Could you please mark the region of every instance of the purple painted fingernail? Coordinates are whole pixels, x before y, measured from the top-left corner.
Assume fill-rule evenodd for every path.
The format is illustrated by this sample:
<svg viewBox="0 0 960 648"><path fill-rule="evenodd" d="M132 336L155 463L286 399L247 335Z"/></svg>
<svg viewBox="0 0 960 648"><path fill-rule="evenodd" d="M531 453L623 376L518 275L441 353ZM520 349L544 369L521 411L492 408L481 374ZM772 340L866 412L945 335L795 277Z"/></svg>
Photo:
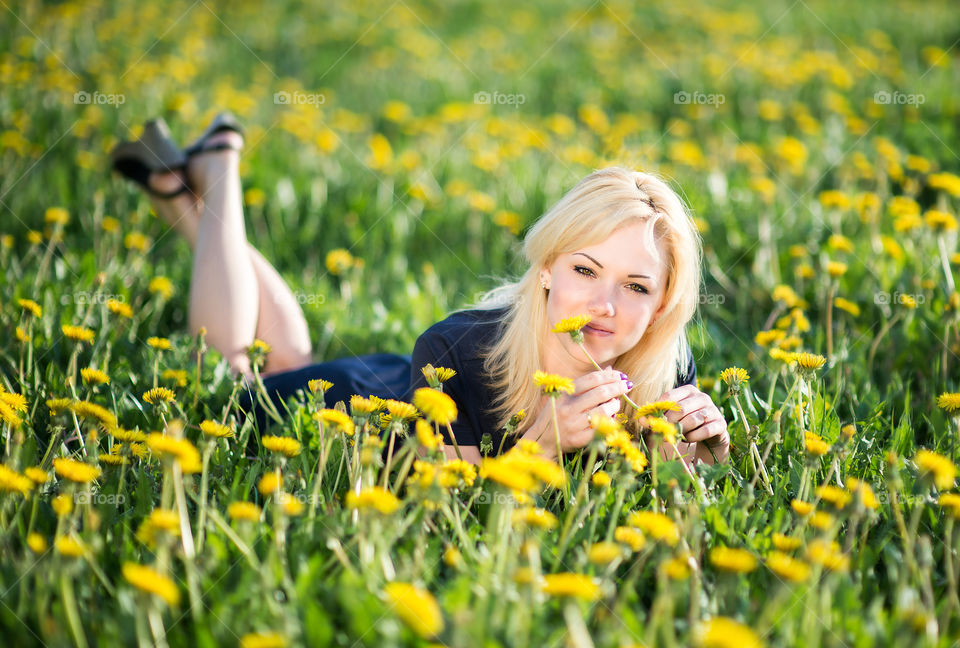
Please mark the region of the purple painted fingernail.
<svg viewBox="0 0 960 648"><path fill-rule="evenodd" d="M627 382L627 386L628 390L633 388L634 387L634 383L633 382L628 380Z"/></svg>
<svg viewBox="0 0 960 648"><path fill-rule="evenodd" d="M628 380L628 375L622 372L619 372L622 379L623 380Z"/></svg>

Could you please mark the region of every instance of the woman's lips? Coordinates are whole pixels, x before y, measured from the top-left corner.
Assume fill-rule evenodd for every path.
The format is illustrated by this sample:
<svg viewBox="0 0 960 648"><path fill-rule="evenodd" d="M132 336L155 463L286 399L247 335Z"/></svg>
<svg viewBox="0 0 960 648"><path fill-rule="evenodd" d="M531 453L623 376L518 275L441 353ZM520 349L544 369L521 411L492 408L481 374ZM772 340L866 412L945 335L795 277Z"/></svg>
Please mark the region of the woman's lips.
<svg viewBox="0 0 960 648"><path fill-rule="evenodd" d="M595 335L601 337L605 337L609 336L613 334L612 332L604 329L596 328L589 324L584 327L583 331L588 334Z"/></svg>

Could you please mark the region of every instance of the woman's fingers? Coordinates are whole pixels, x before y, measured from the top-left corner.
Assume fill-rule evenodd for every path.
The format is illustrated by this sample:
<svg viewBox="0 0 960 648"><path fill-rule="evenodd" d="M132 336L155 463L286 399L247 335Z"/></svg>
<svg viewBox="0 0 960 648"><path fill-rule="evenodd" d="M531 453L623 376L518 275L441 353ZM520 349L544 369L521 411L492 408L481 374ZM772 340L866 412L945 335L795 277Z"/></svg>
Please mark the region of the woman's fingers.
<svg viewBox="0 0 960 648"><path fill-rule="evenodd" d="M722 439L726 437L726 443L729 443L729 438L727 434L727 427L725 422L721 420L720 421L714 420L685 435L686 442L697 442L708 441L711 445L715 443L722 443ZM714 437L719 438L714 441Z"/></svg>

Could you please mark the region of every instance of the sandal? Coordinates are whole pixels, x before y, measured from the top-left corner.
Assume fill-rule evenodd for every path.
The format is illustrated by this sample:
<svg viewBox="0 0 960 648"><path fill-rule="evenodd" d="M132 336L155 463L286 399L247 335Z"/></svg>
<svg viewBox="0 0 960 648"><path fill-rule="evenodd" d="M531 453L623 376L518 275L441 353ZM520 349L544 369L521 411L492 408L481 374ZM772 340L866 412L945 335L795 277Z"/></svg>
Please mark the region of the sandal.
<svg viewBox="0 0 960 648"><path fill-rule="evenodd" d="M225 131L230 131L235 132L242 136L243 130L239 122L233 114L229 112L224 112L217 115L200 137L183 151L188 158L206 151L225 150L240 150L240 148L231 145L225 142L214 144L209 147L205 146L206 142L216 134Z"/></svg>
<svg viewBox="0 0 960 648"><path fill-rule="evenodd" d="M152 172L162 172L185 171L188 158L172 139L168 126L161 117L147 121L144 125L143 132L138 140L121 142L109 153L113 169L140 185L149 193L161 199L169 199L191 190L186 181L177 189L171 192L160 192L149 186L149 177Z"/></svg>

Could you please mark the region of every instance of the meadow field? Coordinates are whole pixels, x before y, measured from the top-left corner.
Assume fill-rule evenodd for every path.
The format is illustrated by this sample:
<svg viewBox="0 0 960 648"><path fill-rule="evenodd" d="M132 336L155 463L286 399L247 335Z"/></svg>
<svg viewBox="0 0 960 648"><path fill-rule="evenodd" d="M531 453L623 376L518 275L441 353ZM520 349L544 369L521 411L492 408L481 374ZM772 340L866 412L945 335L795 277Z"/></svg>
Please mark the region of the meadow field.
<svg viewBox="0 0 960 648"><path fill-rule="evenodd" d="M5 645L272 646L960 646L960 490L960 306L957 208L960 204L960 21L952 2L712 2L355 0L351 2L67 1L0 2L0 511L0 634ZM247 131L241 166L248 238L289 282L309 321L317 361L380 351L409 353L421 331L523 269L518 249L526 228L589 171L615 164L661 173L687 202L704 241L704 290L689 335L702 388L728 418L731 462L687 472L630 437L628 421L601 423L584 457L604 460L598 473L561 468L528 443L478 466L442 459L436 432L452 417L440 383L414 405L358 396L345 404L326 402L323 384L313 384L288 415L260 430L236 406L240 386L219 354L186 328L191 250L151 212L145 195L111 171L107 153L159 115L186 145L223 109L236 113Z"/></svg>

